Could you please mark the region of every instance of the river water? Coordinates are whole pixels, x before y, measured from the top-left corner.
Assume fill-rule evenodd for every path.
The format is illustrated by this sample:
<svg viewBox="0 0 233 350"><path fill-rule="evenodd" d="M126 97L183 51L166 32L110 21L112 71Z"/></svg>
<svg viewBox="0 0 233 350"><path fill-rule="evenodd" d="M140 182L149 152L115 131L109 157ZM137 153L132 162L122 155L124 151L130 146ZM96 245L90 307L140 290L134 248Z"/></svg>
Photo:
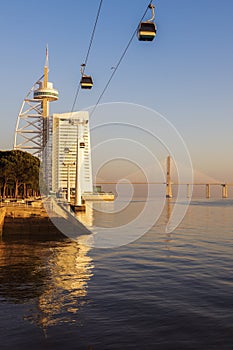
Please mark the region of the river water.
<svg viewBox="0 0 233 350"><path fill-rule="evenodd" d="M221 200L211 200L193 200L183 221L173 233L167 233L161 229L169 214L168 203L159 221L144 235L133 243L112 249L101 249L91 248L67 238L56 240L45 239L11 238L5 235L0 243L0 349L81 349L92 350L119 349L233 349L233 201L229 199ZM106 217L103 215L97 219L105 225Z"/></svg>

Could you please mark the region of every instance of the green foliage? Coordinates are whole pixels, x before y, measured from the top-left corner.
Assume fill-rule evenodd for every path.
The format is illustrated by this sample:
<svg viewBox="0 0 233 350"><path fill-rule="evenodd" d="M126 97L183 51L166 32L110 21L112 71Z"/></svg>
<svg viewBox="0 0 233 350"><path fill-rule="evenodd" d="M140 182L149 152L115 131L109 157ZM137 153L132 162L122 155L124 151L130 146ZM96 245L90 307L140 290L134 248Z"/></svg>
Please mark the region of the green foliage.
<svg viewBox="0 0 233 350"><path fill-rule="evenodd" d="M38 158L26 152L18 150L14 150L10 151L0 151L0 189L4 198L6 194L6 187L14 185L14 194L17 198L19 189L23 184L24 189L20 191L25 192L27 187L29 187L33 190L37 192L39 191L39 176L40 162ZM22 195L26 195L24 192Z"/></svg>

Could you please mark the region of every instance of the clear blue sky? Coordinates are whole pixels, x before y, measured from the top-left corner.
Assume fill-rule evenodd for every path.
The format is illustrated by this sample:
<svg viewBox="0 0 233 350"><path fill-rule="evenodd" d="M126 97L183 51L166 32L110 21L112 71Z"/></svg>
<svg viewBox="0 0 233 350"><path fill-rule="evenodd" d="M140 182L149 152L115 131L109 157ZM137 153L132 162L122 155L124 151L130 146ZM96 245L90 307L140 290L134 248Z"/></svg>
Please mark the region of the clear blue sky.
<svg viewBox="0 0 233 350"><path fill-rule="evenodd" d="M233 163L232 159L233 137L233 0L159 0L154 2L156 8L157 38L151 43L139 42L135 37L102 102L122 101L140 104L155 109L172 122L182 135L190 151L195 168L213 177L233 182ZM24 97L30 88L43 72L45 45L49 44L50 80L59 91L61 100L51 106L52 112L57 113L70 111L73 101L76 88L80 78L80 65L85 58L96 14L100 0L83 1L79 0L55 0L35 2L27 0L9 0L1 3L0 21L1 49L1 114L0 149L12 148L14 131L17 115ZM103 5L86 72L92 74L95 84L92 90L80 93L76 110L95 104L111 73L111 67L117 63L147 5L149 0L104 0Z"/></svg>

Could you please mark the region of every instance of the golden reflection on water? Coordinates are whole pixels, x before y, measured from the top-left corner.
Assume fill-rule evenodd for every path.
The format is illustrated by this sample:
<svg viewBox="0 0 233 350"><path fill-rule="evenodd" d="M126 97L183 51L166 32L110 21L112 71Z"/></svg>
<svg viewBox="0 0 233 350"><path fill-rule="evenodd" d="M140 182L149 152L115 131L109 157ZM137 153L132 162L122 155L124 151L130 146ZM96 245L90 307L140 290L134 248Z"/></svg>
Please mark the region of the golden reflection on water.
<svg viewBox="0 0 233 350"><path fill-rule="evenodd" d="M76 215L77 219L86 226L90 228L93 226L94 220L94 206L93 202L89 201L86 204L86 208L85 212L77 212Z"/></svg>
<svg viewBox="0 0 233 350"><path fill-rule="evenodd" d="M33 299L33 306L24 318L38 325L45 329L49 326L64 322L72 322L74 315L86 301L85 299L88 289L88 282L92 276L93 262L88 254L90 247L69 240L58 242L53 242L52 246L49 246L50 243L38 242L0 242L0 296L13 302L22 304Z"/></svg>
<svg viewBox="0 0 233 350"><path fill-rule="evenodd" d="M92 275L93 264L91 259L87 254L90 248L84 245L81 245L71 241L70 244L55 251L48 264L50 267L50 282L38 299L38 304L39 318L37 319L37 323L44 327L50 326L62 321L72 321L72 314L77 313L81 305L85 303L84 298L87 294L88 282ZM67 316L63 316L64 313Z"/></svg>

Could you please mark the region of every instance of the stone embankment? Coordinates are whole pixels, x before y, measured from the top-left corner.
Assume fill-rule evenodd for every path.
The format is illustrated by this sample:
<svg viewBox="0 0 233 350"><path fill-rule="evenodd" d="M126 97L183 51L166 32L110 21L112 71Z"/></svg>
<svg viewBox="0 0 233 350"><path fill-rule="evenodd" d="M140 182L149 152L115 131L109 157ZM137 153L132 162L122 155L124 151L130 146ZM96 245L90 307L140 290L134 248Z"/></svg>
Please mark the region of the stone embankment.
<svg viewBox="0 0 233 350"><path fill-rule="evenodd" d="M6 238L12 236L23 237L25 236L33 238L62 238L67 237L76 239L79 235L90 234L90 231L74 216L62 206L58 205L55 201L49 199L46 201L37 201L33 202L28 205L21 203L3 203L0 209L0 230L2 237Z"/></svg>
<svg viewBox="0 0 233 350"><path fill-rule="evenodd" d="M7 210L3 207L4 208L0 208L0 235L2 234L2 230L4 222L6 211Z"/></svg>
<svg viewBox="0 0 233 350"><path fill-rule="evenodd" d="M47 214L46 210L41 206L36 207L10 205L9 204L0 208L0 231L3 237L15 235L20 236L25 236L25 235L34 237L41 236L47 236L56 235L56 237L64 237L54 224L51 221Z"/></svg>

